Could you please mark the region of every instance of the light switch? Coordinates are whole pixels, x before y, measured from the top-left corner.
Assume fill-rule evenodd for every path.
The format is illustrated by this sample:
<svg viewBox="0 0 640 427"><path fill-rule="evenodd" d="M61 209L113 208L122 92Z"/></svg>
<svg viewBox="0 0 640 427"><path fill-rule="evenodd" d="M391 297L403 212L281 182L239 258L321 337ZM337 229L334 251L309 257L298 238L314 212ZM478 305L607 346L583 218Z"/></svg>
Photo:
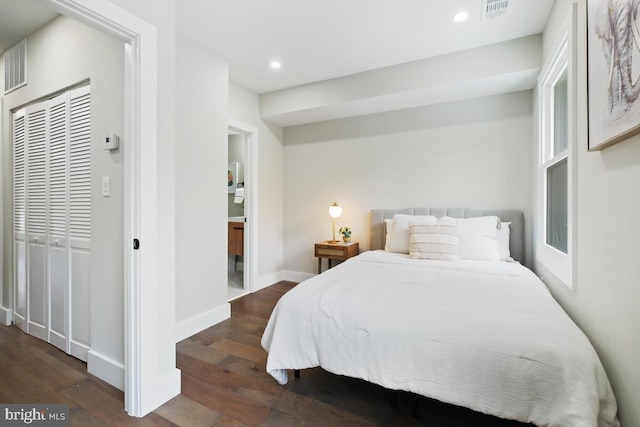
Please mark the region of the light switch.
<svg viewBox="0 0 640 427"><path fill-rule="evenodd" d="M106 176L102 178L102 195L105 197L109 197L110 195L110 177L108 176Z"/></svg>

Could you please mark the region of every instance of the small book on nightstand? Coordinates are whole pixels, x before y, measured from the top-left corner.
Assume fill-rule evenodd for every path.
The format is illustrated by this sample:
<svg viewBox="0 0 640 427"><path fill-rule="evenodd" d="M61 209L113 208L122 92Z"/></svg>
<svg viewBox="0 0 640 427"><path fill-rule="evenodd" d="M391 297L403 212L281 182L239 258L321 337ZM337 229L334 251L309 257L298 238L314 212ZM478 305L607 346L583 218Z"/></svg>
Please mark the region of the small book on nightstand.
<svg viewBox="0 0 640 427"><path fill-rule="evenodd" d="M357 242L339 242L337 243L336 244L336 245L341 246L349 246L354 244Z"/></svg>

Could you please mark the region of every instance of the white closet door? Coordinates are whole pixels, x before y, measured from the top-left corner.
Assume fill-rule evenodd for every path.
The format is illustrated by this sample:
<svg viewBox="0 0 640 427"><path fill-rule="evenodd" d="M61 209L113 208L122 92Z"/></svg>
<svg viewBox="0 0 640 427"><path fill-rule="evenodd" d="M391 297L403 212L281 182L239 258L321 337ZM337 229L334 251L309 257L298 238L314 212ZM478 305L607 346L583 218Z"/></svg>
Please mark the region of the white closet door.
<svg viewBox="0 0 640 427"><path fill-rule="evenodd" d="M90 343L91 176L90 87L87 85L46 101L28 107L13 114L14 127L13 186L14 199L15 323L28 333L48 342L86 362Z"/></svg>
<svg viewBox="0 0 640 427"><path fill-rule="evenodd" d="M46 103L42 103L26 108L27 176L27 219L26 223L27 241L27 296L28 304L27 329L28 333L48 342L48 300L46 276L46 233L47 211L46 206L47 184L46 149L47 130Z"/></svg>
<svg viewBox="0 0 640 427"><path fill-rule="evenodd" d="M67 189L68 185L67 162L68 116L68 94L66 93L49 101L48 112L49 119L48 140L48 190L47 194L48 210L47 230L48 234L48 280L50 297L49 302L50 317L49 328L49 342L64 351L69 353L68 330L68 256L67 238L68 228L68 204Z"/></svg>
<svg viewBox="0 0 640 427"><path fill-rule="evenodd" d="M91 238L91 169L90 86L84 86L70 92L69 127L69 227L70 273L69 288L71 299L70 330L70 354L82 360L87 360L87 353L90 348L90 260Z"/></svg>
<svg viewBox="0 0 640 427"><path fill-rule="evenodd" d="M26 175L25 158L26 154L25 131L25 109L13 113L13 139L14 143L13 154L13 179L14 249L14 258L15 262L14 275L15 290L14 295L14 304L15 310L14 323L23 330L27 332L27 286L26 263L26 246L25 242L26 228Z"/></svg>

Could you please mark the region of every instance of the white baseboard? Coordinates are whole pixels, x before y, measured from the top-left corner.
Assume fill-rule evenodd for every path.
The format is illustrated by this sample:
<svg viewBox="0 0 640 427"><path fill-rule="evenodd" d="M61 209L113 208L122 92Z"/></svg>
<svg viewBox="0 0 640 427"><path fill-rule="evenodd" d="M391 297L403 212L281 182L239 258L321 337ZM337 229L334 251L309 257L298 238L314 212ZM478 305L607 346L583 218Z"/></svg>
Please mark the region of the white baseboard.
<svg viewBox="0 0 640 427"><path fill-rule="evenodd" d="M231 317L231 307L229 303L224 304L206 312L197 315L176 324L175 333L176 342L181 341L199 332L227 319Z"/></svg>
<svg viewBox="0 0 640 427"><path fill-rule="evenodd" d="M83 343L70 339L70 350L69 354L83 361L88 362L88 354L90 350L91 350L89 346Z"/></svg>
<svg viewBox="0 0 640 427"><path fill-rule="evenodd" d="M125 373L123 364L112 359L93 350L89 350L87 360L87 369L90 374L94 375L112 385L120 390L124 390L124 385Z"/></svg>
<svg viewBox="0 0 640 427"><path fill-rule="evenodd" d="M168 374L158 378L154 378L151 384L145 384L141 402L140 413L138 416L143 417L171 399L181 393L181 371L177 368L171 370ZM121 390L124 390L124 366L97 352L90 350L88 354L88 359L87 368L89 373L94 375Z"/></svg>
<svg viewBox="0 0 640 427"><path fill-rule="evenodd" d="M181 371L176 368L169 372L168 374L156 379L155 383L145 387L141 403L141 417L148 414L176 396L181 393Z"/></svg>
<svg viewBox="0 0 640 427"><path fill-rule="evenodd" d="M300 283L315 276L315 274L290 271L283 270L281 273L281 280L283 280Z"/></svg>
<svg viewBox="0 0 640 427"><path fill-rule="evenodd" d="M0 307L0 323L7 326L11 325L11 324L13 320L13 310L2 307Z"/></svg>
<svg viewBox="0 0 640 427"><path fill-rule="evenodd" d="M278 272L271 273L258 278L254 284L253 292L255 292L272 285L282 280L281 277L281 271L276 271Z"/></svg>
<svg viewBox="0 0 640 427"><path fill-rule="evenodd" d="M261 277L256 281L254 292L272 285L284 280L284 281L301 282L315 276L315 274L283 270L278 271Z"/></svg>

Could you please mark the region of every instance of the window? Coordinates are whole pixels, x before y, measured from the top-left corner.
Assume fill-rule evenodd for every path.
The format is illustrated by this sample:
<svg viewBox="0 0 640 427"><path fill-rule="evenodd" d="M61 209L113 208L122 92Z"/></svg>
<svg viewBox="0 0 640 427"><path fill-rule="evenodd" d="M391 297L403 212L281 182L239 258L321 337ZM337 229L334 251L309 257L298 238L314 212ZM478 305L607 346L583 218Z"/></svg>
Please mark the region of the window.
<svg viewBox="0 0 640 427"><path fill-rule="evenodd" d="M545 243L568 255L568 137L568 105L566 62L564 62L564 71L557 82L548 89L547 101L548 105L553 112L548 121L549 132L546 136L542 168L546 169L546 210L545 214L546 230Z"/></svg>
<svg viewBox="0 0 640 427"><path fill-rule="evenodd" d="M539 233L536 238L537 260L569 287L573 289L573 227L574 163L576 111L575 91L575 38L573 34L576 16L574 7L566 24L567 30L558 47L556 53L545 67L538 82L539 110L539 130L538 197L537 201L539 224Z"/></svg>
<svg viewBox="0 0 640 427"><path fill-rule="evenodd" d="M547 186L546 190L547 194L546 201L546 244L568 255L568 160L566 157L556 163L546 168L547 174L546 180Z"/></svg>

